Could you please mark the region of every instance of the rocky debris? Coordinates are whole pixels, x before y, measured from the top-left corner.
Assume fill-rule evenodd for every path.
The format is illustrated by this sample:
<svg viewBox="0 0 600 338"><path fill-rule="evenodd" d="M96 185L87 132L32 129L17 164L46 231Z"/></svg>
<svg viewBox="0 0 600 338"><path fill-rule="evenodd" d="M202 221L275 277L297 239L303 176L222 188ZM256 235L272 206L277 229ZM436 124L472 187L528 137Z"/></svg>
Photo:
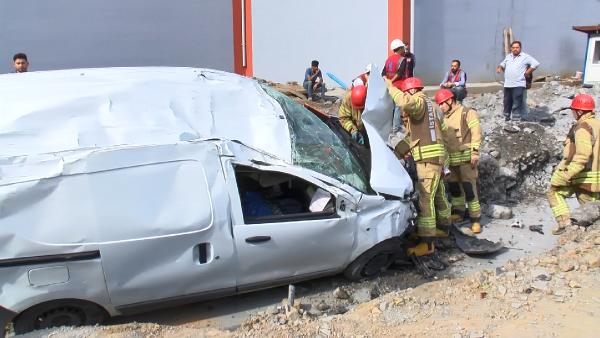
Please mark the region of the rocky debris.
<svg viewBox="0 0 600 338"><path fill-rule="evenodd" d="M544 193L554 166L558 163L562 155L562 143L574 121L568 110L557 112L560 108L569 106L571 101L568 97L579 92L585 92L597 97L600 96L600 85L588 89L567 85L557 81L546 82L541 89L528 90L528 106L530 111L528 117L519 122L505 122L503 115L503 92L498 92L469 96L464 100L464 105L475 109L479 112L484 138L481 151L479 170L479 177L481 188L481 199L487 203L513 201L518 202L525 198L536 197Z"/></svg>
<svg viewBox="0 0 600 338"><path fill-rule="evenodd" d="M337 287L333 292L334 297L338 299L349 299L350 297L350 296L347 291L346 291L340 287Z"/></svg>
<svg viewBox="0 0 600 338"><path fill-rule="evenodd" d="M504 206L495 204L492 204L488 206L487 211L487 215L492 218L497 219L508 219L512 218L513 214L512 209L509 207Z"/></svg>
<svg viewBox="0 0 600 338"><path fill-rule="evenodd" d="M269 325L288 328L278 335L310 336L310 332L317 332L325 327L331 336L346 335L351 331L353 336L379 336L386 332L395 332L393 328L405 332L403 328L415 325L420 327L420 335L429 332L435 336L436 326L442 326L449 321L454 322L466 309L475 308L474 317L483 319L480 323L491 321L492 327L505 321L509 322L533 311L544 311L535 305L545 299L557 303L568 302L589 284L588 280L595 280L591 273L600 272L600 247L594 244L600 233L600 223L596 223L586 232L570 229L561 238L562 243L548 253L535 257L526 257L513 261L508 261L503 267L492 270L484 270L463 278L441 280L423 285L415 289L396 290L350 309L344 316L334 315L344 312L334 306L330 316L307 316L300 319L301 323L267 324L274 322L266 320L260 333L273 332ZM485 326L475 325L470 320L469 331L462 326L456 327L448 333L458 337L486 337L495 334L493 330L488 332ZM370 292L368 288L363 287L352 291L343 290L354 299L361 298L366 300Z"/></svg>
<svg viewBox="0 0 600 338"><path fill-rule="evenodd" d="M582 205L578 208L572 213L571 218L576 221L577 225L586 227L598 220L600 220L600 201L592 201L594 202L589 202Z"/></svg>
<svg viewBox="0 0 600 338"><path fill-rule="evenodd" d="M352 299L357 303L363 303L371 300L371 290L368 288L363 288L355 290L352 294Z"/></svg>

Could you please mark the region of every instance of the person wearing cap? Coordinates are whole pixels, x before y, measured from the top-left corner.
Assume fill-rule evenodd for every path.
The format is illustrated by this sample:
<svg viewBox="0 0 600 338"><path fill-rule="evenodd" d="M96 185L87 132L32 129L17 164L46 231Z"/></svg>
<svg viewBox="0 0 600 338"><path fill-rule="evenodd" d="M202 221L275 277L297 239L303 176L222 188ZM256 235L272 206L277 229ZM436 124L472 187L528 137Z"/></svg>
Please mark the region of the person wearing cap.
<svg viewBox="0 0 600 338"><path fill-rule="evenodd" d="M342 126L358 144L368 146L368 140L362 120L362 114L366 100L367 90L366 85L357 85L347 91L342 100L338 113L339 121Z"/></svg>
<svg viewBox="0 0 600 338"><path fill-rule="evenodd" d="M406 51L406 46L402 40L398 39L393 39L390 44L390 49L393 53L388 57L383 67L381 75L384 76L391 81L396 88L402 89L402 82L406 79L414 76L414 65L415 67L414 56L412 53ZM392 132L394 133L399 132L402 126L401 119L401 107L395 107L393 114L393 119Z"/></svg>
<svg viewBox="0 0 600 338"><path fill-rule="evenodd" d="M307 92L308 101L313 100L313 92L320 89L321 98L323 98L324 94L326 90L321 70L319 68L319 60L313 60L310 67L306 69L304 79L303 86Z"/></svg>
<svg viewBox="0 0 600 338"><path fill-rule="evenodd" d="M587 94L579 94L572 100L570 108L576 121L570 130L564 143L563 157L551 176L550 185L547 197L558 226L551 231L556 235L563 233L565 229L571 225L570 211L565 199L575 194L579 204L600 200L600 120L596 119L594 110L595 104L593 97Z"/></svg>
<svg viewBox="0 0 600 338"><path fill-rule="evenodd" d="M415 246L408 249L408 255L423 256L432 254L435 250L432 238L448 236L449 228L451 224L451 213L450 206L446 198L445 190L441 175L447 157L441 130L441 124L432 102L422 90L423 86L422 81L415 77L404 79L403 92L397 88L390 79L385 79L389 94L397 106L402 106L404 112L407 116L407 124L408 134L403 138L391 138L390 144L398 157L402 158L410 151L417 167L417 180L416 188L419 194L419 204L420 212L417 219L417 235L421 238L421 242Z"/></svg>
<svg viewBox="0 0 600 338"><path fill-rule="evenodd" d="M452 211L451 217L453 222L461 222L465 216L466 209L465 204L467 205L471 222L471 231L476 234L481 232L480 218L481 214L481 208L479 203L477 186L479 154L482 140L482 134L479 116L474 109L465 107L457 101L454 93L447 89L442 89L435 93L435 102L444 114L442 125L442 131L449 159L448 163L450 174L447 180L451 199Z"/></svg>
<svg viewBox="0 0 600 338"><path fill-rule="evenodd" d="M461 64L460 60L456 59L451 62L451 67L449 71L445 75L440 84L440 88L444 88L450 90L454 95L455 100L461 104L467 94L466 86L467 76L465 72L461 68Z"/></svg>
<svg viewBox="0 0 600 338"><path fill-rule="evenodd" d="M368 64L365 68L365 72L353 79L352 83L352 87L358 86L361 85L368 86L368 80L370 75L372 64Z"/></svg>

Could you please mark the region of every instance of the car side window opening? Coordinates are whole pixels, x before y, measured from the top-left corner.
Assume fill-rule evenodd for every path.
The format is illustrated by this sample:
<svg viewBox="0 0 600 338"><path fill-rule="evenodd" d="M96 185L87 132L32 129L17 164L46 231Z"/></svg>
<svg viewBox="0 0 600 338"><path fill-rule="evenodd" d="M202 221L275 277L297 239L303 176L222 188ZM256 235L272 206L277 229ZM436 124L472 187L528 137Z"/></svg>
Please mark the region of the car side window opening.
<svg viewBox="0 0 600 338"><path fill-rule="evenodd" d="M335 198L331 193L305 180L288 174L268 171L263 171L250 167L238 165L234 168L245 224L262 223L269 221L287 221L337 217L335 206Z"/></svg>

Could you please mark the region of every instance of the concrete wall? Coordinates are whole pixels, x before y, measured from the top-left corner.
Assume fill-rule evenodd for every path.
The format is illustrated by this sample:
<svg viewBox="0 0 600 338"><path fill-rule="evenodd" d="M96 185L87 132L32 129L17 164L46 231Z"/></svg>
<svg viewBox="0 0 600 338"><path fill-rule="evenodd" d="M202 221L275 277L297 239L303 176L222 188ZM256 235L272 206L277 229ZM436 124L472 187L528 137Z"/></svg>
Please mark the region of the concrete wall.
<svg viewBox="0 0 600 338"><path fill-rule="evenodd" d="M232 1L214 0L34 0L7 1L2 0L0 4L0 73L12 71L12 55L17 52L24 52L29 56L30 70L43 70L67 68L117 66L143 66L156 65L205 67L233 71Z"/></svg>
<svg viewBox="0 0 600 338"><path fill-rule="evenodd" d="M319 60L321 69L333 73L349 84L352 78L363 72L364 66L373 61L381 67L387 56L387 0L334 0L326 1L314 0L292 1L270 0L258 0L252 2L252 28L254 76L281 82L290 81L302 82L304 73L313 58ZM324 75L325 82L329 84L335 83Z"/></svg>
<svg viewBox="0 0 600 338"><path fill-rule="evenodd" d="M430 84L438 83L454 58L460 59L471 82L488 82L502 79L502 75L495 75L495 67L504 58L502 33L504 27L512 27L514 37L523 42L523 51L535 57L542 64L535 75L552 74L572 74L578 70L582 70L587 40L585 34L571 30L573 25L590 25L597 24L600 11L600 0L590 0L567 1L561 0L415 0L414 39L413 47L417 60L416 74Z"/></svg>

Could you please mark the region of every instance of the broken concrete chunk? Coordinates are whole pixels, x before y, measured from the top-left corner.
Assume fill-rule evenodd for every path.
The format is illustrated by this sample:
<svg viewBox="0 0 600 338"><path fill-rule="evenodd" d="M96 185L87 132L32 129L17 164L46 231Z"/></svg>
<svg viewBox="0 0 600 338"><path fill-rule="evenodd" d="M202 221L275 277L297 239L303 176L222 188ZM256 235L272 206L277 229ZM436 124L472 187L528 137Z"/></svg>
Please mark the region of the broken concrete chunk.
<svg viewBox="0 0 600 338"><path fill-rule="evenodd" d="M586 227L594 223L595 221L600 220L600 201L595 201L593 202L589 202L582 205L572 213L571 218L575 220L577 225Z"/></svg>
<svg viewBox="0 0 600 338"><path fill-rule="evenodd" d="M586 256L585 261L590 269L597 268L599 268L600 266L600 256L591 254Z"/></svg>
<svg viewBox="0 0 600 338"><path fill-rule="evenodd" d="M488 216L495 219L508 219L512 218L513 214L512 209L508 207L495 204L492 204L488 207L487 212Z"/></svg>
<svg viewBox="0 0 600 338"><path fill-rule="evenodd" d="M371 300L371 291L367 288L362 288L353 292L352 296L353 300L357 303L362 303L367 302Z"/></svg>
<svg viewBox="0 0 600 338"><path fill-rule="evenodd" d="M335 297L338 299L349 299L350 296L349 295L346 291L339 287L333 291L334 298Z"/></svg>

